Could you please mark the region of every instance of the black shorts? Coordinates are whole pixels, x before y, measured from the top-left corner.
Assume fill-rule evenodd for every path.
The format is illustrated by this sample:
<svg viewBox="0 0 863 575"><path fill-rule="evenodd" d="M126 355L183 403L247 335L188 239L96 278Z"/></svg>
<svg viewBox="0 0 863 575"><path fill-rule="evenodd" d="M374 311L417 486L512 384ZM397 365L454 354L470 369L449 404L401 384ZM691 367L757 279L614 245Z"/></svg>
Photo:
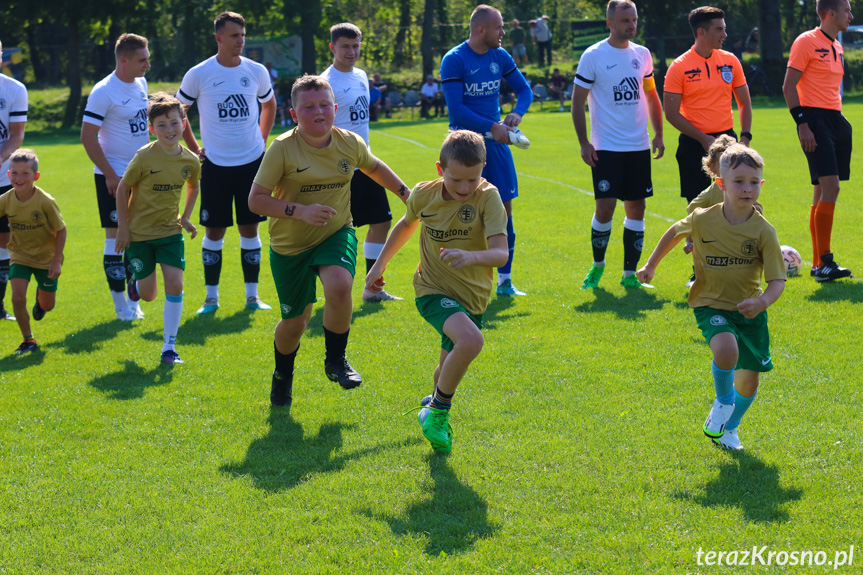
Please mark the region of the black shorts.
<svg viewBox="0 0 863 575"><path fill-rule="evenodd" d="M354 228L358 227L391 221L392 215L385 189L360 170L355 170L351 182L351 209Z"/></svg>
<svg viewBox="0 0 863 575"><path fill-rule="evenodd" d="M248 208L248 197L255 177L262 160L263 156L245 165L233 166L219 166L205 159L201 167L200 222L204 227L226 228L234 225L232 206L236 207L236 224L243 225L255 224L265 221L266 217L255 214Z"/></svg>
<svg viewBox="0 0 863 575"><path fill-rule="evenodd" d="M808 124L815 137L817 146L814 152L806 153L810 173L811 183L817 186L818 178L828 176L839 176L840 181L850 180L850 162L852 150L852 127L840 111L817 108L806 108Z"/></svg>
<svg viewBox="0 0 863 575"><path fill-rule="evenodd" d="M631 201L642 200L653 195L653 187L651 177L651 153L649 149L633 152L597 151L598 160L592 169L593 185L596 199L613 198L625 201Z"/></svg>
<svg viewBox="0 0 863 575"><path fill-rule="evenodd" d="M0 218L0 233L9 233L10 229L8 219L5 215ZM11 184L7 186L0 186L0 195L8 191L12 188Z"/></svg>
<svg viewBox="0 0 863 575"><path fill-rule="evenodd" d="M679 143L676 155L679 171L681 194L689 203L711 184L713 180L702 170L702 160L707 154L700 142L681 133L679 137ZM710 133L709 135L716 137L726 134L738 139L736 134L732 129L724 132Z"/></svg>
<svg viewBox="0 0 863 575"><path fill-rule="evenodd" d="M116 197L109 194L105 176L102 174L94 174L95 183L99 215L102 228L117 228Z"/></svg>

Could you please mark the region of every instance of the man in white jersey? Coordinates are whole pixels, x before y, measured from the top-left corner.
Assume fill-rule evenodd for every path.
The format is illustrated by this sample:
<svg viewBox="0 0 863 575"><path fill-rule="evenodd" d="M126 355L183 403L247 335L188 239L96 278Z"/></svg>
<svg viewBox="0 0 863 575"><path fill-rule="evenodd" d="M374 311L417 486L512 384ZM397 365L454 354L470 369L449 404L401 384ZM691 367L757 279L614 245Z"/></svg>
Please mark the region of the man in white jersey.
<svg viewBox="0 0 863 575"><path fill-rule="evenodd" d="M266 142L275 119L276 105L270 75L265 66L242 56L245 39L245 22L241 14L225 11L216 17L214 24L217 54L190 69L183 78L177 97L187 108L196 103L198 107L202 145L198 144L188 122L184 132L184 139L189 149L202 157L200 223L207 229L202 244L202 255L207 296L197 314L214 313L219 307L218 291L226 229L234 225L232 204L236 212L236 222L240 237L241 259L246 294L245 307L252 310L272 309L257 296L262 244L258 232L258 224L266 219L251 212L248 206L248 196L266 147ZM259 117L258 101L261 105Z"/></svg>
<svg viewBox="0 0 863 575"><path fill-rule="evenodd" d="M8 173L9 167L9 158L14 151L21 147L25 132L25 127L27 119L28 99L27 91L24 85L12 78L0 73L0 165L0 195L12 188ZM7 216L2 216L0 220L0 320L6 319L14 322L16 318L7 312L3 304L7 287L10 264L10 255L7 249L7 245L10 239L10 229ZM2 52L2 42L0 42L0 52Z"/></svg>
<svg viewBox="0 0 863 575"><path fill-rule="evenodd" d="M116 69L94 86L87 101L81 131L81 142L94 165L96 192L101 225L105 232L103 264L117 319L127 321L142 318L136 286L128 264L124 267L124 255L116 253L117 218L115 192L128 164L139 148L149 143L148 118L148 87L144 76L150 65L147 38L133 34L122 34L115 44ZM128 301L126 296L128 280Z"/></svg>
<svg viewBox="0 0 863 575"><path fill-rule="evenodd" d="M583 283L583 289L597 288L605 266L605 253L611 232L613 215L618 199L623 201L626 215L623 232L624 258L622 285L626 287L642 287L635 275L643 247L646 198L652 196L650 155L658 160L664 154L662 111L661 103L655 87L652 57L648 49L632 42L637 30L637 10L632 0L610 0L607 6L607 25L610 30L610 37L588 48L579 60L572 97L572 117L580 145L582 160L591 167L596 201L596 207L592 222L593 265ZM591 125L590 139L586 131L585 100L589 106ZM647 129L648 117L655 135L651 143Z"/></svg>
<svg viewBox="0 0 863 575"><path fill-rule="evenodd" d="M334 55L333 64L320 75L332 85L337 107L334 126L351 131L361 136L370 150L369 137L369 81L365 72L354 66L360 54L362 38L360 29L352 23L339 23L330 28L331 41L329 46ZM354 227L370 226L362 247L368 273L383 249L392 220L392 215L384 188L359 170L355 169L351 184L351 210ZM402 300L382 290L376 294L364 288L362 298L366 302ZM406 187L398 192L400 199L406 203L409 191Z"/></svg>

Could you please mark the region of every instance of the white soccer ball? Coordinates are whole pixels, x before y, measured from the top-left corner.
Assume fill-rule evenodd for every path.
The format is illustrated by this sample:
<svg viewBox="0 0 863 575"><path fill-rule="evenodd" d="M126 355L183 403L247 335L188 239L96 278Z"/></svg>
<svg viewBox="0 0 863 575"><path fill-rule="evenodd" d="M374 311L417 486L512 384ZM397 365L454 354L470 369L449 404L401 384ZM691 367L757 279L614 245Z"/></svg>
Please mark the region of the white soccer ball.
<svg viewBox="0 0 863 575"><path fill-rule="evenodd" d="M791 246L783 245L781 248L786 269L787 275L789 277L793 277L798 275L802 266L802 259L798 251Z"/></svg>

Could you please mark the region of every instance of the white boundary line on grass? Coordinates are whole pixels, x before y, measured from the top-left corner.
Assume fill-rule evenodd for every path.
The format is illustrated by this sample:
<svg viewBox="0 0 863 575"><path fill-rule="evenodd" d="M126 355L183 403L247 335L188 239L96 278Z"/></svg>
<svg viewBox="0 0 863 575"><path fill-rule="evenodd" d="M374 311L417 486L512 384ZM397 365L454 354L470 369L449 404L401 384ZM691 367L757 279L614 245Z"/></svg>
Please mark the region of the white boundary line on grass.
<svg viewBox="0 0 863 575"><path fill-rule="evenodd" d="M594 197L594 193L564 182L521 172L517 172L517 176L543 181L574 190L592 198ZM437 148L432 148L414 140L398 136L381 131L375 131L375 133L412 144L423 149L434 150ZM653 217L672 223L678 221L653 212L646 211L645 213Z"/></svg>

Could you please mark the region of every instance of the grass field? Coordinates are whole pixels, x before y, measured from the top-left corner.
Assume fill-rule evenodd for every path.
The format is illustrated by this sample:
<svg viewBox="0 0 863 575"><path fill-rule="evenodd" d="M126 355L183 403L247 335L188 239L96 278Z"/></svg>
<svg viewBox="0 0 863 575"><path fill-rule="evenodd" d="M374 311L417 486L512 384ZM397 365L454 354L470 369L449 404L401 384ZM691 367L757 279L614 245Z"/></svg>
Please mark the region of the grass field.
<svg viewBox="0 0 863 575"><path fill-rule="evenodd" d="M450 457L433 455L409 410L429 391L440 340L414 309L411 276L419 255L415 236L388 270L388 289L406 301L362 306L358 281L348 358L364 377L363 387L347 392L324 378L320 303L298 354L292 409L271 409L268 397L276 312L245 312L236 232L227 235L219 311L214 318L194 316L204 297L199 238L188 242L184 317L177 348L186 363L171 370L159 367L163 297L143 306L148 317L131 325L115 321L101 265L103 234L98 224L91 166L76 136L28 134L25 143L41 155L42 186L57 198L70 232L56 310L33 326L44 353L15 357L20 335L14 322L0 325L0 573L260 573L736 573L746 568L698 565L698 552L768 548L766 552L823 551L828 559L855 546L854 564L837 572L861 572L863 537L860 322L863 286L857 279L819 286L808 277L793 278L770 313L774 370L764 378L760 394L739 430L746 450L737 456L714 449L699 430L711 404L710 356L685 300L690 261L678 248L661 265L651 292L627 292L618 284L623 212L617 213L601 289L589 293L579 288L590 263L589 223L593 209L589 170L581 161L569 114L539 113L526 116L522 128L534 143L529 151L514 150L521 191L515 206L517 245L514 280L530 297L492 300L486 316L486 347L463 381L454 402L455 445ZM756 107L753 144L767 160L762 202L783 243L794 245L809 262L808 204L812 196L806 166L786 109L765 105ZM409 183L432 178L444 121L378 124L372 133L372 149ZM676 131L666 125L667 156L654 164L654 196L648 204L646 251L685 210L676 187ZM834 250L840 263L863 274L863 243L857 241L862 165L856 156L835 215ZM277 296L265 265L260 283L263 300L275 305ZM863 104L851 103L845 111L853 125L863 127ZM833 571L828 565L787 571ZM391 199L396 218L405 210Z"/></svg>

